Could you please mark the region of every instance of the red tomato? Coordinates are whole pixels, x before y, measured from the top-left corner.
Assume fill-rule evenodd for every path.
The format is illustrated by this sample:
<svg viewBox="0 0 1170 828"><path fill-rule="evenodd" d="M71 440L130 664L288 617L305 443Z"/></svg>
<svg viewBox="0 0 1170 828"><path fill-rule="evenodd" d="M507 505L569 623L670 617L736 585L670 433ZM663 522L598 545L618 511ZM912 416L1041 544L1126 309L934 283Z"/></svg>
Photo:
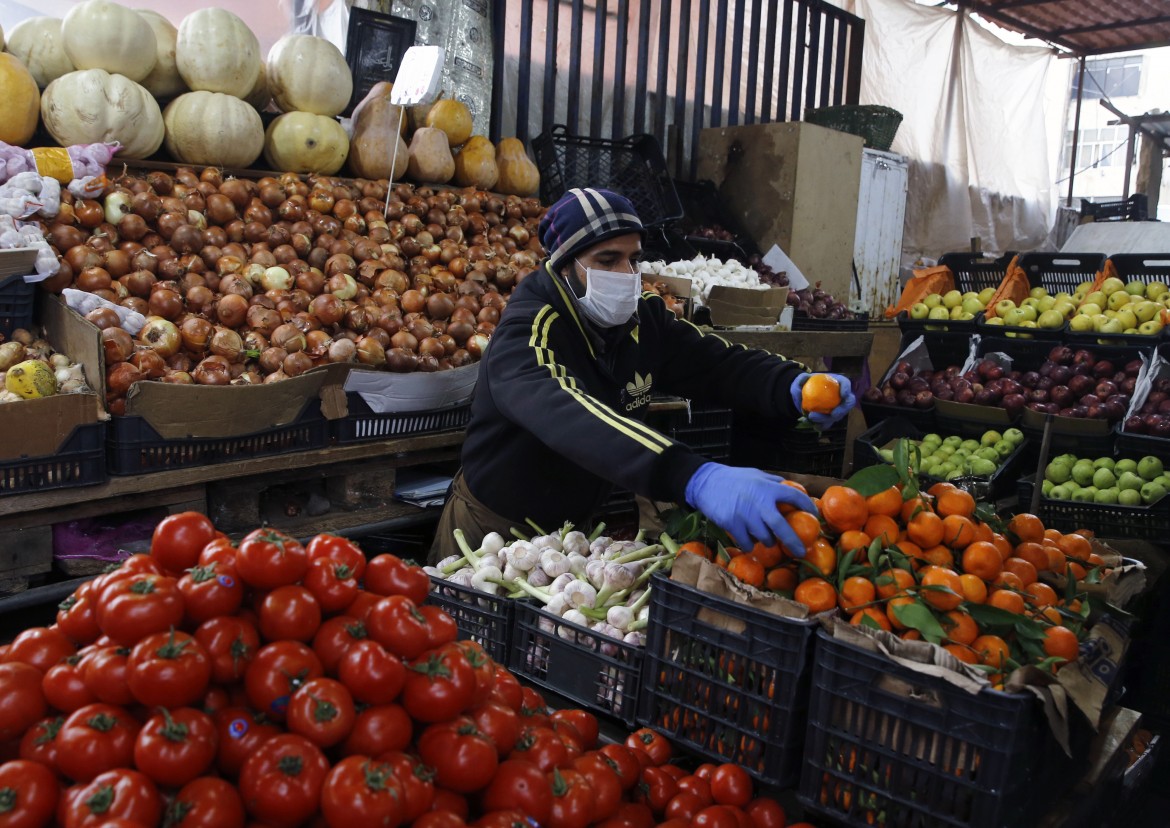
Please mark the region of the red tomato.
<svg viewBox="0 0 1170 828"><path fill-rule="evenodd" d="M88 782L100 774L115 768L132 766L134 742L140 725L125 709L112 705L97 703L81 708L69 715L57 736L57 767L62 774L78 782Z"/></svg>
<svg viewBox="0 0 1170 828"><path fill-rule="evenodd" d="M245 828L246 818L243 803L237 790L231 783L219 778L204 776L190 782L179 790L167 808L164 824L176 828Z"/></svg>
<svg viewBox="0 0 1170 828"><path fill-rule="evenodd" d="M321 661L326 673L330 675L336 675L342 658L353 644L367 639L367 631L365 625L355 618L343 615L324 620L313 639L312 648Z"/></svg>
<svg viewBox="0 0 1170 828"><path fill-rule="evenodd" d="M652 766L647 768L642 772L639 793L640 800L645 802L655 814L662 814L667 804L678 792L677 781L661 768Z"/></svg>
<svg viewBox="0 0 1170 828"><path fill-rule="evenodd" d="M590 750L595 747L599 737L599 726L597 718L586 711L578 709L562 709L554 712L551 717L554 722L562 721L572 725L581 737L583 750Z"/></svg>
<svg viewBox="0 0 1170 828"><path fill-rule="evenodd" d="M529 825L528 816L520 810L496 810L487 812L473 824L478 828L524 828Z"/></svg>
<svg viewBox="0 0 1170 828"><path fill-rule="evenodd" d="M305 549L310 562L323 558L348 566L355 579L361 582L367 567L367 560L363 551L349 539L329 534L320 534L310 540Z"/></svg>
<svg viewBox="0 0 1170 828"><path fill-rule="evenodd" d="M87 783L75 785L64 792L58 808L58 821L66 828L95 828L109 824L111 820L120 819L146 826L156 825L162 818L163 801L152 781L142 773L126 768L117 768L100 774Z"/></svg>
<svg viewBox="0 0 1170 828"><path fill-rule="evenodd" d="M724 803L717 803L712 794L711 785L705 780L693 775L687 775L677 780L678 787L680 792L688 792L696 795L702 802L704 807L713 804L726 804ZM664 766L664 770L667 768L673 766Z"/></svg>
<svg viewBox="0 0 1170 828"><path fill-rule="evenodd" d="M42 683L42 688L46 700L50 706L60 711L68 713L86 705L99 701L95 694L86 686L79 657L74 656L52 667L45 673Z"/></svg>
<svg viewBox="0 0 1170 828"><path fill-rule="evenodd" d="M621 783L616 773L602 754L596 753L588 753L573 760L573 767L585 775L593 791L594 801L594 820L608 819L616 813L621 800L622 792Z"/></svg>
<svg viewBox="0 0 1170 828"><path fill-rule="evenodd" d="M323 613L332 614L341 612L352 603L359 590L359 582L349 564L339 563L329 558L319 558L310 562L309 568L303 580L303 585L317 601Z"/></svg>
<svg viewBox="0 0 1170 828"><path fill-rule="evenodd" d="M447 722L469 708L475 686L474 673L466 658L457 647L451 646L427 652L410 664L401 697L401 703L414 720L424 722ZM389 601L396 600L392 597L383 600Z"/></svg>
<svg viewBox="0 0 1170 828"><path fill-rule="evenodd" d="M356 700L366 704L386 704L395 700L403 688L406 678L406 669L401 659L389 652L380 644L371 640L355 642L343 656L338 666L337 675L351 692Z"/></svg>
<svg viewBox="0 0 1170 828"><path fill-rule="evenodd" d="M159 785L167 787L181 787L208 771L217 756L218 738L215 724L208 714L189 707L168 711L164 709L147 721L137 735L133 753L135 766Z"/></svg>
<svg viewBox="0 0 1170 828"><path fill-rule="evenodd" d="M769 797L760 797L750 801L745 810L755 828L786 828L786 813L783 807L775 800Z"/></svg>
<svg viewBox="0 0 1170 828"><path fill-rule="evenodd" d="M409 824L430 810L435 798L435 791L433 783L434 770L422 764L415 758L399 751L392 751L377 755L377 761L392 768L402 791L401 808L401 816L403 824Z"/></svg>
<svg viewBox="0 0 1170 828"><path fill-rule="evenodd" d="M342 755L361 755L379 757L384 753L404 750L410 743L413 733L411 720L402 707L396 703L364 707L357 715L349 735L344 742L341 749Z"/></svg>
<svg viewBox="0 0 1170 828"><path fill-rule="evenodd" d="M617 817L633 828L654 828L656 823L653 813L645 803L625 802L619 806Z"/></svg>
<svg viewBox="0 0 1170 828"><path fill-rule="evenodd" d="M260 634L252 623L238 616L226 616L207 619L195 630L194 637L207 654L211 664L211 681L221 684L230 684L243 678L260 645Z"/></svg>
<svg viewBox="0 0 1170 828"><path fill-rule="evenodd" d="M312 817L320 806L322 786L329 769L328 760L317 746L303 737L295 734L282 734L267 740L244 762L239 779L239 789L247 811L253 819L277 826L296 826Z"/></svg>
<svg viewBox="0 0 1170 828"><path fill-rule="evenodd" d="M296 585L289 585L276 588L266 594L258 607L259 629L263 638L268 641L292 640L306 642L312 641L321 623L322 614L320 605L309 589Z"/></svg>
<svg viewBox="0 0 1170 828"><path fill-rule="evenodd" d="M710 778L717 766L712 763L703 763L696 768L693 775L709 781Z"/></svg>
<svg viewBox="0 0 1170 828"><path fill-rule="evenodd" d="M3 659L4 662L19 662L35 667L43 673L67 658L76 654L76 647L69 637L59 630L47 627L33 627L20 632L8 647Z"/></svg>
<svg viewBox="0 0 1170 828"><path fill-rule="evenodd" d="M720 765L712 774L710 782L710 790L715 803L742 808L752 801L753 785L751 777L743 768L736 764L726 763Z"/></svg>
<svg viewBox="0 0 1170 828"><path fill-rule="evenodd" d="M641 728L628 736L625 741L626 747L637 748L645 751L655 765L664 765L669 761L672 755L671 745L666 738L649 728Z"/></svg>
<svg viewBox="0 0 1170 828"><path fill-rule="evenodd" d="M57 736L66 719L62 716L43 718L31 726L25 733L20 742L19 755L21 759L40 762L56 772L57 768Z"/></svg>
<svg viewBox="0 0 1170 828"><path fill-rule="evenodd" d="M709 804L696 794L680 790L667 804L664 810L665 819L679 819L689 821L700 811Z"/></svg>
<svg viewBox="0 0 1170 828"><path fill-rule="evenodd" d="M242 605L244 594L244 585L233 564L221 561L191 567L178 581L178 587L184 598L186 616L194 626L218 616L228 616L234 614Z"/></svg>
<svg viewBox="0 0 1170 828"><path fill-rule="evenodd" d="M691 820L691 828L738 828L739 822L732 808L720 805L713 805L705 808L694 815Z"/></svg>
<svg viewBox="0 0 1170 828"><path fill-rule="evenodd" d="M497 664L495 668L495 679L491 696L495 700L518 712L520 711L523 704L523 692L519 682L514 675L503 667Z"/></svg>
<svg viewBox="0 0 1170 828"><path fill-rule="evenodd" d="M42 686L43 678L41 671L27 664L16 662L0 664L0 741L19 739L28 727L44 716L48 709Z"/></svg>
<svg viewBox="0 0 1170 828"><path fill-rule="evenodd" d="M550 726L551 719L548 713L548 707L542 695L532 687L522 686L522 704L519 711L525 724L534 727Z"/></svg>
<svg viewBox="0 0 1170 828"><path fill-rule="evenodd" d="M249 702L257 710L278 721L283 721L292 695L307 681L323 676L324 672L320 660L312 650L300 642L281 641L268 644L259 650L245 673L245 688Z"/></svg>
<svg viewBox="0 0 1170 828"><path fill-rule="evenodd" d="M94 642L101 634L95 614L96 598L93 592L93 581L87 581L77 588L73 594L59 604L56 619L57 628L79 646Z"/></svg>
<svg viewBox="0 0 1170 828"><path fill-rule="evenodd" d="M225 688L213 685L209 688L196 707L211 716L221 711L231 706L231 698L228 692Z"/></svg>
<svg viewBox="0 0 1170 828"><path fill-rule="evenodd" d="M457 645L464 654L474 671L476 680L476 687L473 697L473 705L478 706L490 700L496 681L496 665L490 658L479 643L471 640L457 641Z"/></svg>
<svg viewBox="0 0 1170 828"><path fill-rule="evenodd" d="M663 821L658 823L658 828L690 828L691 822L680 818L676 818Z"/></svg>
<svg viewBox="0 0 1170 828"><path fill-rule="evenodd" d="M0 764L0 826L7 828L36 828L50 824L56 810L60 788L55 774L52 769L38 762L19 759Z"/></svg>
<svg viewBox="0 0 1170 828"><path fill-rule="evenodd" d="M364 590L359 590L357 595L349 606L344 611L342 615L356 619L364 623L367 619L372 609L381 600L379 596Z"/></svg>
<svg viewBox="0 0 1170 828"><path fill-rule="evenodd" d="M520 737L509 756L512 759L519 759L531 762L547 773L560 766L568 760L568 752L564 743L551 728L537 727L525 727L521 732Z"/></svg>
<svg viewBox="0 0 1170 828"><path fill-rule="evenodd" d="M491 781L498 765L496 749L492 742L476 729L474 722L469 717L460 717L449 721L431 725L419 737L417 746L421 760L435 769L437 784L441 787L460 793L468 794L483 788Z"/></svg>
<svg viewBox="0 0 1170 828"><path fill-rule="evenodd" d="M164 572L176 577L197 564L199 556L204 547L216 538L216 531L212 523L205 515L193 511L171 515L163 519L157 526L154 532L151 544L151 555L158 563Z"/></svg>
<svg viewBox="0 0 1170 828"><path fill-rule="evenodd" d="M297 583L303 578L308 568L308 556L303 546L293 538L275 529L263 528L252 531L241 541L236 553L236 566L240 575L248 585L258 589L270 590L278 587Z"/></svg>
<svg viewBox="0 0 1170 828"><path fill-rule="evenodd" d="M465 821L469 814L469 806L466 798L451 791L437 788L434 792L431 811L448 811Z"/></svg>
<svg viewBox="0 0 1170 828"><path fill-rule="evenodd" d="M411 600L403 596L390 596L381 599L372 607L366 620L366 627L369 636L400 657L409 660L417 658L429 648L429 632L427 618Z"/></svg>
<svg viewBox="0 0 1170 828"><path fill-rule="evenodd" d="M667 763L668 764L661 765L662 770L667 773L677 782L690 775L684 769L679 766Z"/></svg>
<svg viewBox="0 0 1170 828"><path fill-rule="evenodd" d="M466 825L464 819L451 811L432 811L424 814L411 823L413 828L461 828Z"/></svg>
<svg viewBox="0 0 1170 828"><path fill-rule="evenodd" d="M321 811L329 826L392 826L400 823L402 816L400 801L404 794L391 766L378 763L367 757L353 756L341 760L329 772L325 779L321 795Z"/></svg>
<svg viewBox="0 0 1170 828"><path fill-rule="evenodd" d="M134 697L128 686L127 677L130 650L117 645L98 646L83 657L79 665L83 679L87 687L99 701L107 704L128 705L134 702Z"/></svg>
<svg viewBox="0 0 1170 828"><path fill-rule="evenodd" d="M413 602L420 605L425 601L430 589L430 580L428 575L419 567L408 564L393 554L381 554L371 559L368 563L364 579L366 589L376 594L384 596L399 595L410 598Z"/></svg>
<svg viewBox="0 0 1170 828"><path fill-rule="evenodd" d="M139 703L149 706L181 707L191 705L203 696L211 678L212 667L210 658L201 645L189 634L173 630L168 633L156 633L143 638L132 648L127 667L127 682L130 690Z"/></svg>
<svg viewBox="0 0 1170 828"><path fill-rule="evenodd" d="M511 752L519 739L521 728L520 718L514 710L502 704L493 701L489 701L472 710L470 715L477 727L496 747L498 755L502 758Z"/></svg>
<svg viewBox="0 0 1170 828"><path fill-rule="evenodd" d="M595 805L594 793L586 776L578 771L556 769L549 776L552 793L552 807L547 825L551 828L584 828L594 821Z"/></svg>
<svg viewBox="0 0 1170 828"><path fill-rule="evenodd" d="M572 757L579 756L585 751L584 739L574 726L566 719L559 719L551 715L549 726L565 743Z"/></svg>
<svg viewBox="0 0 1170 828"><path fill-rule="evenodd" d="M350 734L356 717L353 697L345 685L333 679L319 677L308 681L292 694L287 711L287 727L289 731L303 736L319 747L327 748L340 743Z"/></svg>
<svg viewBox="0 0 1170 828"><path fill-rule="evenodd" d="M623 790L630 790L638 781L641 774L642 768L632 752L622 744L613 743L603 746L599 752L610 761L621 782Z"/></svg>
<svg viewBox="0 0 1170 828"><path fill-rule="evenodd" d="M213 719L216 724L218 748L216 765L220 772L231 777L237 777L246 759L268 740L280 734L280 729L273 725L258 719L256 713L243 707L233 707L225 709L214 715Z"/></svg>
<svg viewBox="0 0 1170 828"><path fill-rule="evenodd" d="M454 619L440 607L429 605L417 605L418 612L423 615L426 620L428 639L428 648L433 649L456 641L458 637L458 628Z"/></svg>
<svg viewBox="0 0 1170 828"><path fill-rule="evenodd" d="M214 563L223 563L235 567L237 549L231 540L225 537L219 537L208 543L200 552L197 565L202 566L207 566Z"/></svg>
<svg viewBox="0 0 1170 828"><path fill-rule="evenodd" d="M552 802L552 790L550 781L545 772L532 762L518 759L509 759L499 764L497 771L483 794L483 807L488 810L518 808L541 825L546 823L551 812Z"/></svg>
<svg viewBox="0 0 1170 828"><path fill-rule="evenodd" d="M97 621L103 633L118 643L130 646L145 636L178 627L182 621L184 612L183 598L175 578L152 574L134 574L112 582L101 591L96 609Z"/></svg>

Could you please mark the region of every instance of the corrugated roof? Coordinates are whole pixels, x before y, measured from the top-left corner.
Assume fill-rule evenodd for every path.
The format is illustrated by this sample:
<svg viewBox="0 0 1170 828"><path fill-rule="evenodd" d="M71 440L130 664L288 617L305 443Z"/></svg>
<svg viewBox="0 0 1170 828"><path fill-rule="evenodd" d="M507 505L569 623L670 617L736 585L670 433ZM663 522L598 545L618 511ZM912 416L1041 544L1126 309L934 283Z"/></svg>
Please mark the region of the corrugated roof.
<svg viewBox="0 0 1170 828"><path fill-rule="evenodd" d="M1005 27L1046 41L1080 55L1090 55L1170 45L1170 0L957 0L958 4L966 7Z"/></svg>

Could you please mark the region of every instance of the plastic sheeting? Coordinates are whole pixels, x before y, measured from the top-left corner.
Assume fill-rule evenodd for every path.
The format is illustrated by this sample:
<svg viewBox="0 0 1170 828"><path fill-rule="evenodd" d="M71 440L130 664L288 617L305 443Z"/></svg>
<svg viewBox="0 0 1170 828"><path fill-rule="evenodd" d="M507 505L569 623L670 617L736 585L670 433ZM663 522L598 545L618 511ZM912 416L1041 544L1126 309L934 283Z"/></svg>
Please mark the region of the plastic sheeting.
<svg viewBox="0 0 1170 828"><path fill-rule="evenodd" d="M1010 45L964 13L920 5L910 0L840 0L839 6L867 20L860 103L885 104L905 115L891 150L910 158L908 199L903 247L903 262L969 248L972 238L980 238L984 252L1047 249L1057 196L1054 188L1056 153L1067 99L1069 62L1059 61L1050 48Z"/></svg>

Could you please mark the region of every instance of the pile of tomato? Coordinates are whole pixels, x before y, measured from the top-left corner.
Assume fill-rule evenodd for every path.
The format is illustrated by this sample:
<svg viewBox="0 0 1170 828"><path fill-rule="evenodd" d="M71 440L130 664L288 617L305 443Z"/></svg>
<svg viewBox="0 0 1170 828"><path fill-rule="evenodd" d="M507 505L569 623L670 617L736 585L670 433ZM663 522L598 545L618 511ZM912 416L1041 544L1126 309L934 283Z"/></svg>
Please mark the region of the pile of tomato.
<svg viewBox="0 0 1170 828"><path fill-rule="evenodd" d="M0 651L0 828L89 828L244 828L308 826L456 828L461 825L635 828L785 828L785 810L771 798L754 797L751 779L738 765L703 765L691 773L671 763L671 747L660 734L643 729L620 744L599 745L598 721L585 710L549 710L542 697L488 657L477 643L457 640L456 622L426 601L431 581L422 569L387 553L369 559L349 540L321 534L304 545L277 530L259 528L234 545L198 512L163 519L154 533L150 554L131 555L118 568L83 584L61 605L53 626L27 629Z"/></svg>

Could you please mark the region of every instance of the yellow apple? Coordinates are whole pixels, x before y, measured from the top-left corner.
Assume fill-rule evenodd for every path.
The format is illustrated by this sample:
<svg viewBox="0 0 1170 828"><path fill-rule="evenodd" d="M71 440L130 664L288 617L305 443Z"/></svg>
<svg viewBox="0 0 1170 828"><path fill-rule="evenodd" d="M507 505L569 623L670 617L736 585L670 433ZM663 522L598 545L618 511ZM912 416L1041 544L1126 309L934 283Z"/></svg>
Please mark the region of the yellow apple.
<svg viewBox="0 0 1170 828"><path fill-rule="evenodd" d="M1081 305L1078 311L1078 315L1082 315L1091 317L1101 315L1102 309L1100 304L1088 302Z"/></svg>
<svg viewBox="0 0 1170 828"><path fill-rule="evenodd" d="M1084 304L1092 304L1102 308L1107 305L1108 297L1103 291L1094 291L1085 295Z"/></svg>
<svg viewBox="0 0 1170 828"><path fill-rule="evenodd" d="M1118 311L1115 318L1127 329L1134 328L1139 324L1135 313L1131 309L1130 305Z"/></svg>
<svg viewBox="0 0 1170 828"><path fill-rule="evenodd" d="M1133 311L1139 322L1143 323L1151 320L1158 314L1159 308L1157 303L1148 300L1136 303L1133 307Z"/></svg>
<svg viewBox="0 0 1170 828"><path fill-rule="evenodd" d="M978 297L980 301L985 307L991 301L997 289L989 286L978 293Z"/></svg>
<svg viewBox="0 0 1170 828"><path fill-rule="evenodd" d="M962 294L957 290L951 290L942 297L942 304L948 308L953 308L959 306L962 301Z"/></svg>
<svg viewBox="0 0 1170 828"><path fill-rule="evenodd" d="M1125 289L1125 284L1120 278L1114 277L1110 277L1104 281L1100 290L1108 296Z"/></svg>
<svg viewBox="0 0 1170 828"><path fill-rule="evenodd" d="M1086 332L1094 330L1094 324L1091 316L1079 314L1072 317L1069 324L1071 330L1081 332Z"/></svg>
<svg viewBox="0 0 1170 828"><path fill-rule="evenodd" d="M1152 282L1145 287L1145 296L1150 299L1154 299L1162 294L1170 291L1166 284L1161 282Z"/></svg>
<svg viewBox="0 0 1170 828"><path fill-rule="evenodd" d="M1133 296L1126 291L1122 290L1113 293L1109 295L1108 303L1109 309L1118 310L1132 302Z"/></svg>
<svg viewBox="0 0 1170 828"><path fill-rule="evenodd" d="M939 294L933 294L933 293L926 296L923 303L926 304L928 308L933 309L942 305L942 296Z"/></svg>
<svg viewBox="0 0 1170 828"><path fill-rule="evenodd" d="M1065 321L1064 317L1060 313L1053 310L1045 310L1039 317L1036 322L1037 326L1041 328L1054 329L1061 327Z"/></svg>

